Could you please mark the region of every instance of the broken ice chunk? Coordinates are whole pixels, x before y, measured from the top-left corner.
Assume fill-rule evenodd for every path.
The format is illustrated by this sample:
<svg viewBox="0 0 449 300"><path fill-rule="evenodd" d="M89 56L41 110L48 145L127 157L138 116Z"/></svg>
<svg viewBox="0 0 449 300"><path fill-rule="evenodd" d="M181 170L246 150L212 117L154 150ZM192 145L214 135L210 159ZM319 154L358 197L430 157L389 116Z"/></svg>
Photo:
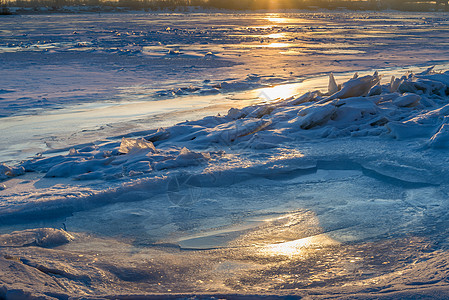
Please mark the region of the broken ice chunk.
<svg viewBox="0 0 449 300"><path fill-rule="evenodd" d="M427 144L431 147L436 148L445 148L449 146L449 124L443 124L436 134L433 136L431 138Z"/></svg>
<svg viewBox="0 0 449 300"><path fill-rule="evenodd" d="M155 169L157 170L177 168L184 167L199 165L207 161L211 158L209 153L194 152L184 147L180 151L177 157L173 159L166 160L161 162L155 163Z"/></svg>
<svg viewBox="0 0 449 300"><path fill-rule="evenodd" d="M0 180L3 180L8 178L17 176L22 175L25 173L25 168L21 166L19 167L10 167L4 164L0 164Z"/></svg>
<svg viewBox="0 0 449 300"><path fill-rule="evenodd" d="M303 129L309 129L321 125L325 124L331 117L335 113L336 109L335 105L336 101L335 100L331 102L324 104L315 104L301 110L298 113L299 118L297 120L298 125Z"/></svg>
<svg viewBox="0 0 449 300"><path fill-rule="evenodd" d="M393 100L393 102L396 106L401 107L409 107L416 106L419 102L421 100L421 96L420 96L416 94L405 93L404 95L397 98Z"/></svg>
<svg viewBox="0 0 449 300"><path fill-rule="evenodd" d="M334 93L338 92L341 87L341 85L339 88L338 84L337 84L332 72L329 75L328 93L330 95L334 94Z"/></svg>
<svg viewBox="0 0 449 300"><path fill-rule="evenodd" d="M131 138L122 138L122 140L119 148L119 152L123 154L127 154L139 152L143 150L146 150L155 153L157 152L155 147L154 147L153 143L142 138L135 139Z"/></svg>
<svg viewBox="0 0 449 300"><path fill-rule="evenodd" d="M351 97L366 96L373 86L377 85L381 78L377 75L369 75L365 76L352 79L343 84L341 90L335 93L326 100L338 99L336 98L342 99Z"/></svg>
<svg viewBox="0 0 449 300"><path fill-rule="evenodd" d="M399 87L404 81L404 79L402 78L396 78L396 80L394 76L392 76L391 79L389 86L389 91L392 93L397 92L397 91Z"/></svg>

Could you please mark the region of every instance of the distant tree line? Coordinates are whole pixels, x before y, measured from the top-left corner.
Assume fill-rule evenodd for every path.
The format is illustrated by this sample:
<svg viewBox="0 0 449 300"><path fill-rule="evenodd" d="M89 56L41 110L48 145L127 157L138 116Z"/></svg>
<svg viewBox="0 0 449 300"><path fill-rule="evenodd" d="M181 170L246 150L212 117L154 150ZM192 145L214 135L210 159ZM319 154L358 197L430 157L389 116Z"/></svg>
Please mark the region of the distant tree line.
<svg viewBox="0 0 449 300"><path fill-rule="evenodd" d="M2 8L7 9L6 5L25 8L38 8L45 7L57 9L67 6L85 6L103 8L123 8L137 10L182 10L191 7L199 7L209 9L254 10L266 9L270 10L287 9L332 9L367 10L382 10L389 9L411 11L424 11L449 10L448 0L274 0L173 0L0 0L8 2L3 2Z"/></svg>

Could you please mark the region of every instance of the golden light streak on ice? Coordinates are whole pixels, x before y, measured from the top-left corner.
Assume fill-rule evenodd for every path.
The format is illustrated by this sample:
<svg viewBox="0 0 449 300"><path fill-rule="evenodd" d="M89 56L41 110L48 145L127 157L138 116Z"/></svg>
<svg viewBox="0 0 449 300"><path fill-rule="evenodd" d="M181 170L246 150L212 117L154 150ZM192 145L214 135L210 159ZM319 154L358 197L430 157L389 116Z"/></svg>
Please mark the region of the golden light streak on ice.
<svg viewBox="0 0 449 300"><path fill-rule="evenodd" d="M281 17L279 16L281 15L273 14L266 17L266 20L270 22L279 24L290 23L295 22L295 20L291 18L287 18Z"/></svg>
<svg viewBox="0 0 449 300"><path fill-rule="evenodd" d="M286 85L281 85L268 88L261 89L259 93L259 97L268 100L287 99L294 96L298 93L298 84L288 84Z"/></svg>
<svg viewBox="0 0 449 300"><path fill-rule="evenodd" d="M282 161L282 160L298 158L304 157L304 154L299 151L300 150L294 149L279 149L279 151L276 156L272 156L268 159L271 161Z"/></svg>
<svg viewBox="0 0 449 300"><path fill-rule="evenodd" d="M272 33L274 34L270 34L263 37L275 39L282 38L286 36L286 33Z"/></svg>
<svg viewBox="0 0 449 300"><path fill-rule="evenodd" d="M268 45L264 45L261 47L268 48L285 48L292 47L293 45L288 43L284 43L274 42L275 43L266 44Z"/></svg>
<svg viewBox="0 0 449 300"><path fill-rule="evenodd" d="M315 249L319 249L325 247L336 246L341 244L339 242L329 237L325 234L320 234L313 236L304 238L286 242L282 243L272 244L262 247L260 250L261 253L270 256L287 256L292 257L302 255L305 250Z"/></svg>
<svg viewBox="0 0 449 300"><path fill-rule="evenodd" d="M306 211L298 211L270 218L260 219L261 223L257 225L254 229L242 235L235 240L229 243L229 245L250 252L257 257L264 258L278 258L290 260L302 259L312 254L325 251L334 247L340 246L342 243L336 240L323 231L318 217L314 212L305 210Z"/></svg>

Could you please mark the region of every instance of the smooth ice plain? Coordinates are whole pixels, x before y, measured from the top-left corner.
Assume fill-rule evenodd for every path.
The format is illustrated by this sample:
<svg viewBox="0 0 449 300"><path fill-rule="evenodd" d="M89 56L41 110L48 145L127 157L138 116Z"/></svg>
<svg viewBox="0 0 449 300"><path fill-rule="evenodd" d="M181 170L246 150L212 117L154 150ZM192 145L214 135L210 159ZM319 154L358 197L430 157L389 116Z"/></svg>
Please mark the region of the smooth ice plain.
<svg viewBox="0 0 449 300"><path fill-rule="evenodd" d="M0 145L0 297L8 299L42 298L55 299L101 299L163 297L229 297L392 298L449 298L448 276L449 226L448 214L449 80L449 18L443 13L404 13L299 12L289 13L94 14L2 16L0 47L0 126L2 134Z"/></svg>

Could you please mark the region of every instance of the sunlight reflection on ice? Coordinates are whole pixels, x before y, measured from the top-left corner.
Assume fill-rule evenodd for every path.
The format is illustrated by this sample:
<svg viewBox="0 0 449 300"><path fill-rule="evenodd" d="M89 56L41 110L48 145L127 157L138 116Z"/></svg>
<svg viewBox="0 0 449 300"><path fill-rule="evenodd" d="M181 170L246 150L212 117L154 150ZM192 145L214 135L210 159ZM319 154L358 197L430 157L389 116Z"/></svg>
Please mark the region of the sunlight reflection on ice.
<svg viewBox="0 0 449 300"><path fill-rule="evenodd" d="M280 38L282 38L286 36L286 33L272 33L274 34L269 34L264 36L264 37L269 38L275 39Z"/></svg>
<svg viewBox="0 0 449 300"><path fill-rule="evenodd" d="M267 21L279 24L291 23L296 22L294 23L298 22L298 19L288 18L281 17L278 15L271 15L266 18Z"/></svg>
<svg viewBox="0 0 449 300"><path fill-rule="evenodd" d="M261 248L260 253L271 256L278 256L278 255L291 257L301 255L305 249L318 249L323 247L336 246L341 244L324 234L317 235L283 243L273 244L268 245Z"/></svg>
<svg viewBox="0 0 449 300"><path fill-rule="evenodd" d="M266 101L270 101L280 99L287 99L294 96L299 92L299 88L298 84L285 84L287 85L282 85L266 88L259 90L259 98L265 99Z"/></svg>
<svg viewBox="0 0 449 300"><path fill-rule="evenodd" d="M272 48L281 48L292 47L293 45L288 43L284 43L274 42L275 43L266 44L268 45L264 45L261 47Z"/></svg>

